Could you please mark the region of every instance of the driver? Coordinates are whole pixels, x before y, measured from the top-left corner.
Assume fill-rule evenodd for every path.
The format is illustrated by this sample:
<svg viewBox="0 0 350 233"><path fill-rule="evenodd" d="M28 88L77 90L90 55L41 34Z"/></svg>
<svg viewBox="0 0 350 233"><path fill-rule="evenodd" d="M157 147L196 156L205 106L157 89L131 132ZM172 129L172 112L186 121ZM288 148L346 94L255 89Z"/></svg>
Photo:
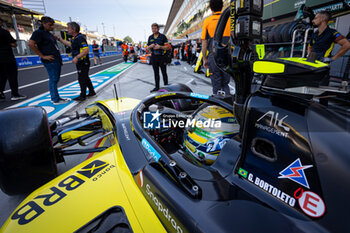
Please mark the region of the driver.
<svg viewBox="0 0 350 233"><path fill-rule="evenodd" d="M226 142L231 139L239 133L239 125L236 120L233 114L227 110L218 106L212 105L203 108L195 114L193 119L197 122L198 121L204 122L209 121L222 122L219 128L215 124L208 127L203 124L203 127L194 127L186 130L184 134L184 141L183 143L186 150L189 155L198 161L207 165L213 164Z"/></svg>

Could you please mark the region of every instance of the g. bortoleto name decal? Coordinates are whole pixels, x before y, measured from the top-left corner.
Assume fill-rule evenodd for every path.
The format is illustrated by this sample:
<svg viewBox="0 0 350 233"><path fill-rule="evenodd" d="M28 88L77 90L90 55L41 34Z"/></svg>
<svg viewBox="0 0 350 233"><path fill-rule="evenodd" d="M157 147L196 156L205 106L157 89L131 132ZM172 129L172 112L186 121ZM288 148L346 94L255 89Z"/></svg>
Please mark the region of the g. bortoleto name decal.
<svg viewBox="0 0 350 233"><path fill-rule="evenodd" d="M294 207L296 202L295 198L294 198L291 196L282 191L256 176L255 176L251 173L249 173L246 171L242 169L240 169L239 175L244 176L242 177L247 177L247 180L259 187L288 205L292 207Z"/></svg>

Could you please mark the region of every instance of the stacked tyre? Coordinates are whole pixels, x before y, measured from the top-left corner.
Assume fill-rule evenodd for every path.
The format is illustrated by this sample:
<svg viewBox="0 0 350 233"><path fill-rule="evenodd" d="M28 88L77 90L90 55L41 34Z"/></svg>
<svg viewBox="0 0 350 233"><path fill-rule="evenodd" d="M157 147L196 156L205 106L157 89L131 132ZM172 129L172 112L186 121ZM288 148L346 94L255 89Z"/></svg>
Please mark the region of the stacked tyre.
<svg viewBox="0 0 350 233"><path fill-rule="evenodd" d="M304 32L308 27L308 26L305 22L299 21L292 21L294 22L289 22L272 26L265 27L263 30L263 41L266 43L277 43L288 42L292 42L293 34L294 30L298 30L295 38L295 42L300 43L303 41L304 37Z"/></svg>

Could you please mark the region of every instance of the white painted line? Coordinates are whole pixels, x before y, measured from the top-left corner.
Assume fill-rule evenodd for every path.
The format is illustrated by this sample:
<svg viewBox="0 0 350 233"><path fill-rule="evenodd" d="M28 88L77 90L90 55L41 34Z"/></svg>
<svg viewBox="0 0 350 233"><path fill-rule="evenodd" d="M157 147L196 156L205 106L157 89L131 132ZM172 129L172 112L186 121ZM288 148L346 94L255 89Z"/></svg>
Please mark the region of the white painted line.
<svg viewBox="0 0 350 233"><path fill-rule="evenodd" d="M49 119L54 119L56 118L65 112L66 112L74 107L79 104L79 102L73 101L72 103L65 107L60 111L56 113L49 117ZM8 107L6 109L14 108L22 105L32 101L48 94L49 94L49 91L39 95L32 98L19 103ZM96 92L103 88L117 78L117 77L125 72L134 66L132 65L126 69L120 73L119 73L111 78L109 81L100 86L95 89L96 91ZM117 65L107 68L101 71L95 73L90 76L92 76L96 75L112 68L120 64L117 64ZM69 83L59 88L62 89L63 89L68 86L77 81L76 81Z"/></svg>
<svg viewBox="0 0 350 233"><path fill-rule="evenodd" d="M49 81L49 79L44 79L46 80L43 80L33 83L22 86L21 86L18 88L19 90L32 86L42 83ZM67 73L60 76L60 78L70 75L77 73L77 71L75 71L73 72ZM122 58L117 60L106 62L107 63L103 63L103 65L108 64L122 60ZM89 68L91 69L98 68L98 66L93 66L91 67ZM11 91L9 88L8 90L4 91L4 93L7 93ZM89 76L95 75L97 73L90 75Z"/></svg>
<svg viewBox="0 0 350 233"><path fill-rule="evenodd" d="M18 71L27 70L39 68L45 67L42 65L36 65L34 66L26 67L18 69ZM101 57L101 59L104 58L118 56L116 55L113 55L109 56ZM73 63L71 62L73 61L67 61L63 62L63 64ZM90 61L93 61L93 58L90 58Z"/></svg>
<svg viewBox="0 0 350 233"><path fill-rule="evenodd" d="M55 119L66 112L73 108L75 106L79 104L79 102L75 101L74 102L61 110L49 117L49 119ZM131 65L123 71L114 76L105 83L100 86L96 88L96 92L97 92L109 84L113 81L119 76L131 68L135 66L133 65ZM94 102L96 101L91 101Z"/></svg>
<svg viewBox="0 0 350 233"><path fill-rule="evenodd" d="M10 108L19 106L23 104L25 104L32 101L33 100L48 94L50 92L48 91L46 92L41 94L33 97L30 99L28 99L17 104L13 105L12 105L6 108ZM113 67L115 66L113 66L111 67L110 67L95 73L89 76L92 76L103 72ZM71 85L74 82L69 83L59 88L59 89L64 88L67 86ZM73 81L75 82L77 81Z"/></svg>

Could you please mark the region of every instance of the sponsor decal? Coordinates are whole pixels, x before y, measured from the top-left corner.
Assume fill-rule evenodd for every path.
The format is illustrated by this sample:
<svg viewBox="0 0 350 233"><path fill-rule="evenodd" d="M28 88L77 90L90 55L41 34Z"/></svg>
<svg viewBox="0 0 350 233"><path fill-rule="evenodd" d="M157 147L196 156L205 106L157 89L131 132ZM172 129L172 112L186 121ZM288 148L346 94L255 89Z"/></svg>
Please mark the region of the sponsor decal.
<svg viewBox="0 0 350 233"><path fill-rule="evenodd" d="M123 112L118 112L114 114L121 116L126 114L126 112L124 110Z"/></svg>
<svg viewBox="0 0 350 233"><path fill-rule="evenodd" d="M162 94L155 97L156 99L169 96L173 96L177 94L175 93L169 93L165 94Z"/></svg>
<svg viewBox="0 0 350 233"><path fill-rule="evenodd" d="M171 214L168 208L159 200L158 199L154 193L152 192L149 184L146 184L146 192L149 197L157 208L156 207L157 212L163 215L168 222L169 222L176 232L180 233L184 231L182 229L180 226Z"/></svg>
<svg viewBox="0 0 350 233"><path fill-rule="evenodd" d="M88 178L90 178L97 174L99 172L110 164L106 163L108 162L99 161L101 160L97 160L95 161L94 161L89 164L81 169L82 170L77 171L78 173L83 175Z"/></svg>
<svg viewBox="0 0 350 233"><path fill-rule="evenodd" d="M247 171L241 168L239 168L238 174L245 178L247 178L247 174L248 175Z"/></svg>
<svg viewBox="0 0 350 233"><path fill-rule="evenodd" d="M277 177L281 179L286 178L291 180L309 189L310 189L307 179L305 175L304 170L310 168L314 166L310 165L302 165L300 160L299 158L293 162L286 168L279 173L281 176Z"/></svg>
<svg viewBox="0 0 350 233"><path fill-rule="evenodd" d="M316 14L321 11L328 11L332 12L335 11L344 10L344 6L346 6L346 5L350 7L350 2L349 0L345 0L347 1L344 1L345 5L343 5L343 2L336 3L334 4L323 7L316 9L313 10L313 13Z"/></svg>
<svg viewBox="0 0 350 233"><path fill-rule="evenodd" d="M142 139L142 145L148 152L156 161L157 162L158 162L161 156L153 147L146 139Z"/></svg>
<svg viewBox="0 0 350 233"><path fill-rule="evenodd" d="M73 174L60 181L57 185L53 186L47 190L46 190L22 206L11 216L11 220L18 220L18 225L24 225L29 223L38 217L45 212L46 207L51 206L59 202L67 196L70 192L75 190L86 182L86 178L90 179L94 176L93 181L95 181L100 178L104 174L111 170L115 166L103 161L99 160L94 160L86 166L77 171L78 174Z"/></svg>
<svg viewBox="0 0 350 233"><path fill-rule="evenodd" d="M302 5L306 3L306 0L299 0L294 3L294 8L298 8Z"/></svg>
<svg viewBox="0 0 350 233"><path fill-rule="evenodd" d="M140 188L141 187L142 189L143 185L143 174L142 170L141 170L138 175L137 178L137 182Z"/></svg>
<svg viewBox="0 0 350 233"><path fill-rule="evenodd" d="M161 125L160 124L160 120L161 112L160 114L158 109L156 112L144 112L144 116L143 118L144 124L143 122L143 127L147 129L159 129Z"/></svg>
<svg viewBox="0 0 350 233"><path fill-rule="evenodd" d="M325 204L321 197L315 193L310 191L305 191L301 188L300 188L295 191L294 196L298 201L300 207L305 214L311 217L316 217L314 218L320 217L324 215L326 209Z"/></svg>
<svg viewBox="0 0 350 233"><path fill-rule="evenodd" d="M191 127L204 128L202 127L220 128L222 122L219 120L217 120L210 118L204 121L192 119L193 118L189 115L179 114L165 114L159 113L158 109L157 112L144 112L143 125L144 129L148 129L171 128L178 128L176 127L183 128ZM162 116L162 120L161 121L160 116Z"/></svg>
<svg viewBox="0 0 350 233"><path fill-rule="evenodd" d="M33 65L33 62L32 61L28 61L30 60L26 57L23 57L19 63L18 61L18 66L20 67L24 66L28 66Z"/></svg>
<svg viewBox="0 0 350 233"><path fill-rule="evenodd" d="M286 126L283 125L284 121L288 116L289 115L284 116L283 118L279 119L279 113L273 111L269 111L259 118L255 124L256 129L257 128L282 137L288 137L288 133L290 130L290 128ZM269 126L263 125L260 123L259 122L263 120L263 119L267 118L269 121ZM279 130L277 127L277 126L282 129L284 130Z"/></svg>
<svg viewBox="0 0 350 233"><path fill-rule="evenodd" d="M207 95L196 93L190 93L190 96L195 98L202 99L209 99L209 95Z"/></svg>
<svg viewBox="0 0 350 233"><path fill-rule="evenodd" d="M125 137L127 141L128 141L132 140L130 139L130 135L129 134L126 126L125 123L122 123L123 132Z"/></svg>
<svg viewBox="0 0 350 233"><path fill-rule="evenodd" d="M295 205L296 199L282 191L265 181L256 176L255 176L251 173L249 173L246 171L245 170L248 182L249 181L258 187L264 190L268 193L280 200L286 204L292 207L296 206ZM241 174L241 173L237 173L243 177L246 177Z"/></svg>

